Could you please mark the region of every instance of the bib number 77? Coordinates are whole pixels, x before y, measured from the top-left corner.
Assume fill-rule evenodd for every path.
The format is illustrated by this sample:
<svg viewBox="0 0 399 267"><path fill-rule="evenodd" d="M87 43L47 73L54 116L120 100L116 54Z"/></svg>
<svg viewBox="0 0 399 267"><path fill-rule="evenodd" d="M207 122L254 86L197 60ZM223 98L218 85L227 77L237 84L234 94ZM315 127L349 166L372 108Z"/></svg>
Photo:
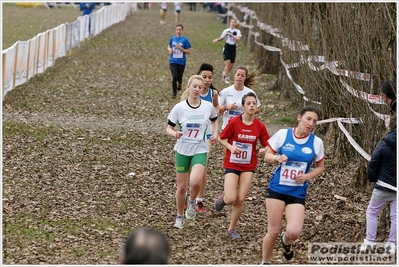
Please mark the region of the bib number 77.
<svg viewBox="0 0 399 267"><path fill-rule="evenodd" d="M199 131L198 129L188 129L188 133L189 131L188 136L190 138L197 138Z"/></svg>

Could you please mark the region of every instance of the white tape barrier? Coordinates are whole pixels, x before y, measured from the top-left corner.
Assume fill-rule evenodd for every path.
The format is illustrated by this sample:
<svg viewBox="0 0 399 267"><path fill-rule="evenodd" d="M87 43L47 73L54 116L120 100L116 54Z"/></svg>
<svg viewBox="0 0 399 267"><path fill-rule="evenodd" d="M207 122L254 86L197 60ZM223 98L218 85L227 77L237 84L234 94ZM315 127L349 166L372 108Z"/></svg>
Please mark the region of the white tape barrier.
<svg viewBox="0 0 399 267"><path fill-rule="evenodd" d="M357 124L362 122L361 119L351 118L333 118L329 119L323 120L317 122L317 124L322 124L337 121L338 125L341 130L345 135L350 143L355 149L357 151L368 161L370 161L371 157L368 153L363 150L351 136L344 126L343 127L342 122L346 123Z"/></svg>
<svg viewBox="0 0 399 267"><path fill-rule="evenodd" d="M286 69L287 74L294 85L298 92L304 95L305 93L301 86L300 86L293 81L292 77L287 69L298 67L303 64L307 63L310 69L316 71L320 71L326 69L335 75L339 76L343 76L369 82L371 81L371 75L366 73L345 70L343 69L338 69L339 65L345 64L345 61L327 61L324 56L310 56L305 60L302 55L300 62L288 64L281 60L281 61ZM282 39L282 45L288 47L293 51L308 51L310 46L301 44L300 42L291 40L279 34L279 29L265 23L259 21L254 11L251 10L246 7L241 7L238 4L237 8L239 8L241 12L245 13L246 17L251 16L251 18L257 20L257 24L260 29L263 30L272 35ZM346 89L351 92L355 96L360 97L372 104L385 104L379 95L368 94L359 90L356 90L347 84L345 84ZM282 53L281 49L263 44L257 41L257 39L260 34L257 31L252 33L255 37L255 43L263 47L267 50L273 52L278 52L282 57ZM245 20L241 26L245 28L251 29L255 26L246 24ZM325 63L319 67L316 67L312 62ZM236 15L230 11L227 14L237 19ZM378 118L385 117L386 115L379 114ZM321 103L317 101L310 101L319 105ZM305 96L304 100L309 101ZM344 83L341 78L341 83Z"/></svg>
<svg viewBox="0 0 399 267"><path fill-rule="evenodd" d="M371 158L369 154L363 150L351 136L349 133L342 124L342 122L347 123L355 124L362 123L361 117L360 119L352 118L330 118L332 119L321 120L323 121L318 121L317 124L322 124L337 121L338 125L341 130L345 135L350 143L355 149L357 151L369 162Z"/></svg>
<svg viewBox="0 0 399 267"><path fill-rule="evenodd" d="M340 81L343 86L353 95L359 98L366 100L369 108L376 116L378 118L385 121L384 122L387 129L390 121L390 115L388 115L382 114L377 112L372 109L369 103L376 104L384 104L386 103L382 101L382 97L378 95L367 94L367 93L354 90L354 89L341 78L340 77Z"/></svg>
<svg viewBox="0 0 399 267"><path fill-rule="evenodd" d="M257 41L260 34L257 32L249 32L255 36L254 41L257 45L261 46L265 49L272 52L278 52L280 55L280 60L286 71L287 76L291 81L298 92L303 95L303 99L306 101L310 101L306 96L305 97L305 92L301 86L294 82L289 69L298 67L306 63L312 71L320 71L326 69L337 76L343 76L369 82L371 81L371 75L366 73L338 69L339 66L345 63L344 61L327 61L324 56L309 56L306 60L302 55L300 62L290 64L286 64L282 58L282 50L276 47L266 45ZM290 40L278 34L279 29L266 24L259 21L254 11L250 10L246 7L244 7L239 10L245 14L244 18L251 15L251 18L257 20L257 24L260 29L263 30L272 35L282 39L282 45L288 47L293 51L309 51L309 45L303 45L299 42ZM371 111L379 118L385 121L385 126L388 127L390 115L384 115L376 112L371 108L369 103L376 104L385 104L382 100L381 96L377 95L368 94L359 90L354 89L341 78L340 79L341 84L353 95L366 100ZM348 118L332 118L326 120L318 121L317 124L320 124L332 122L337 122L339 127L345 135L352 146L369 162L372 157L360 147L341 123L348 123L355 124L362 123L362 119ZM245 19L241 26L242 27L250 29L255 27L252 25L247 25ZM226 15L237 18L233 12L228 11ZM312 62L324 63L320 67L316 67ZM312 103L321 104L320 102L315 101L311 101ZM396 188L391 190L396 190Z"/></svg>
<svg viewBox="0 0 399 267"><path fill-rule="evenodd" d="M370 161L371 157L369 154L364 151L350 135L342 124L342 122L347 123L351 123L355 124L362 123L362 122L361 118L358 119L354 118L333 118L329 119L323 120L317 122L317 124L322 124L337 121L340 128L344 133L348 140L355 149L368 161ZM396 187L393 186L382 181L378 180L376 184L392 190L397 191Z"/></svg>

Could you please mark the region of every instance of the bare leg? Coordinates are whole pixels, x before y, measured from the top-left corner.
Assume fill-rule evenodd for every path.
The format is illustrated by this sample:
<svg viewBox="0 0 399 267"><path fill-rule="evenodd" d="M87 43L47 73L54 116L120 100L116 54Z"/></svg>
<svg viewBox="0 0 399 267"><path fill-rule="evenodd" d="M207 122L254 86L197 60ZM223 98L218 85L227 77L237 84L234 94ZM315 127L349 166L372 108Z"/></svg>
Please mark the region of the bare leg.
<svg viewBox="0 0 399 267"><path fill-rule="evenodd" d="M230 225L228 230L235 229L237 223L244 209L244 205L245 199L251 186L253 177L253 173L251 172L242 172L238 180L238 191L236 199L234 203L234 205L231 217Z"/></svg>
<svg viewBox="0 0 399 267"><path fill-rule="evenodd" d="M267 211L268 227L267 233L263 239L262 250L262 256L264 262L270 262L272 255L276 239L277 239L280 233L282 225L282 218L285 207L285 202L277 199L270 198L266 198L265 202Z"/></svg>
<svg viewBox="0 0 399 267"><path fill-rule="evenodd" d="M205 169L200 190L198 193L197 197L199 198L203 198L204 193L207 180L207 171L209 156L211 151L212 145L209 140L208 143L208 147L209 151L207 155L207 160L206 165L207 165Z"/></svg>
<svg viewBox="0 0 399 267"><path fill-rule="evenodd" d="M205 168L206 167L201 164L194 164L196 165L192 166L190 175L189 180L190 178L190 197L189 195L190 200L194 201L196 198L199 192L201 186L202 180L204 174ZM183 207L184 205L184 199L183 201Z"/></svg>
<svg viewBox="0 0 399 267"><path fill-rule="evenodd" d="M297 240L300 236L302 231L304 220L305 209L304 205L300 204L290 204L286 206L285 211L285 215L287 222L287 224L285 234L285 240L288 242Z"/></svg>
<svg viewBox="0 0 399 267"><path fill-rule="evenodd" d="M228 77L229 79L229 73L231 69L230 67L231 63L231 61L229 60L225 60L225 64L224 71L227 79Z"/></svg>
<svg viewBox="0 0 399 267"><path fill-rule="evenodd" d="M183 215L184 213L184 206L186 195L187 190L188 186L188 173L177 173L177 183L176 198L177 212L179 215Z"/></svg>

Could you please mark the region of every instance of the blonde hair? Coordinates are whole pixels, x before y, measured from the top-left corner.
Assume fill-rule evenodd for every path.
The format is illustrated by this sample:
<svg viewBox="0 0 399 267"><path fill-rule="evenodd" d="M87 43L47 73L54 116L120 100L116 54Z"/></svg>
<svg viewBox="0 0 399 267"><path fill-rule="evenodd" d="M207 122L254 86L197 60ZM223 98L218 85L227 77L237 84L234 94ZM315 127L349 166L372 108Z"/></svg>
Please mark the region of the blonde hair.
<svg viewBox="0 0 399 267"><path fill-rule="evenodd" d="M203 82L204 82L204 80L202 76L200 75L192 75L189 79L187 84L186 89L182 94L180 98L180 101L184 101L184 100L188 99L189 95L189 90L188 88L191 84L193 80L199 80Z"/></svg>

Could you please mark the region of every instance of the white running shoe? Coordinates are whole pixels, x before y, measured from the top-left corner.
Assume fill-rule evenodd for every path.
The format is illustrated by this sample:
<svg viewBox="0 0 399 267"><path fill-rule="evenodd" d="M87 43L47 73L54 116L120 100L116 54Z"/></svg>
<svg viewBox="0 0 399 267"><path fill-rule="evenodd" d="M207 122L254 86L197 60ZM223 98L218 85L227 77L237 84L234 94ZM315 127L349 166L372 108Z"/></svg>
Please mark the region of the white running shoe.
<svg viewBox="0 0 399 267"><path fill-rule="evenodd" d="M230 82L229 78L225 78L225 82L226 84L230 84Z"/></svg>
<svg viewBox="0 0 399 267"><path fill-rule="evenodd" d="M177 216L176 219L176 223L175 221L174 227L179 229L183 229L184 221L184 216Z"/></svg>
<svg viewBox="0 0 399 267"><path fill-rule="evenodd" d="M185 215L187 219L191 220L195 218L196 216L195 201L191 205L188 201L188 208L186 210Z"/></svg>
<svg viewBox="0 0 399 267"><path fill-rule="evenodd" d="M388 253L392 255L395 255L396 253L396 245L394 243L388 242L385 245L385 249L386 253Z"/></svg>
<svg viewBox="0 0 399 267"><path fill-rule="evenodd" d="M360 249L360 251L364 252L368 250L373 250L375 248L376 244L376 242L372 242L367 240L368 239L364 239L364 241L361 246Z"/></svg>

